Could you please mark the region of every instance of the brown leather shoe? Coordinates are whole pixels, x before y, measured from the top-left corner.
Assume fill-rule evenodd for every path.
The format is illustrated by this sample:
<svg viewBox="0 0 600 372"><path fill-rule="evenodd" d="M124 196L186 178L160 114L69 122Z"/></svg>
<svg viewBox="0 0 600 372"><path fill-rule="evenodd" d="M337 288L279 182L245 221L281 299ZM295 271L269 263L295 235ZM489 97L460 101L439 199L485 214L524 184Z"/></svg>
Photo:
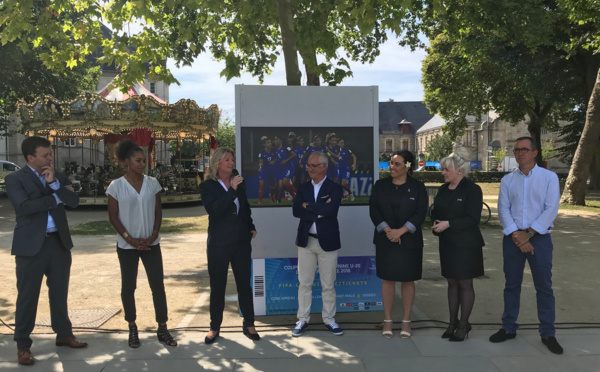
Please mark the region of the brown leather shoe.
<svg viewBox="0 0 600 372"><path fill-rule="evenodd" d="M22 349L24 350L19 349L18 352L18 363L22 365L32 365L34 362L34 360L31 352L30 349Z"/></svg>
<svg viewBox="0 0 600 372"><path fill-rule="evenodd" d="M87 346L89 345L85 342L79 340L74 336L72 335L66 338L56 338L56 346L67 346L71 348L82 348Z"/></svg>

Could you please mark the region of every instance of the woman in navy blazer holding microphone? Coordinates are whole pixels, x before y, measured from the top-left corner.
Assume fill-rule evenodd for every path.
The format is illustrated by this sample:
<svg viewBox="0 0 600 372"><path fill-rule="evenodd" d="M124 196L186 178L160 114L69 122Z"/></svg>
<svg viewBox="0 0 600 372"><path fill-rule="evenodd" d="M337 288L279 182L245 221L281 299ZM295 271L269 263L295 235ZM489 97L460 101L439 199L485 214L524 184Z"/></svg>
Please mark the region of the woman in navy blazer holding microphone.
<svg viewBox="0 0 600 372"><path fill-rule="evenodd" d="M205 339L205 344L211 344L218 338L225 304L225 293L229 264L231 264L237 286L239 305L244 318L243 325L243 334L253 340L261 339L254 326L254 311L251 284L251 241L256 235L256 230L251 217L251 212L245 191L245 186L242 178L235 169L234 153L232 149L221 147L214 152L210 160L207 178L199 187L203 204L209 216L207 247L207 257L211 291L210 298L210 330Z"/></svg>
<svg viewBox="0 0 600 372"><path fill-rule="evenodd" d="M422 273L423 245L423 237L421 226L426 216L428 203L428 198L426 189L423 183L410 177L415 165L414 157L410 151L400 151L394 153L390 162L390 177L377 181L373 188L369 203L370 216L375 227L373 243L376 247L376 272L378 277L382 279L382 294L384 313L383 336L389 338L393 337L392 328L392 312L396 282L401 282L403 309L402 331L399 335L403 338L411 337L410 316L415 296L415 286L414 281L421 279Z"/></svg>

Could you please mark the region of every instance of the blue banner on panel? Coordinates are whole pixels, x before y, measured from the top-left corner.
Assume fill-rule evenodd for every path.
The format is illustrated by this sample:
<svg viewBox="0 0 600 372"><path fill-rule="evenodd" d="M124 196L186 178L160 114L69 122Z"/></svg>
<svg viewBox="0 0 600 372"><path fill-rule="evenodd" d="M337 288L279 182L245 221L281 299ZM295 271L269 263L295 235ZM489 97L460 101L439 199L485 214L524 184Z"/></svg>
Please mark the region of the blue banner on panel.
<svg viewBox="0 0 600 372"><path fill-rule="evenodd" d="M470 161L470 169L478 170L482 169L482 162L480 161Z"/></svg>
<svg viewBox="0 0 600 372"><path fill-rule="evenodd" d="M297 297L298 293L297 258L281 258L277 259L253 259L253 290L255 315L296 314L298 307ZM338 312L365 311L378 311L383 310L381 294L381 280L375 275L375 256L355 256L353 257L339 257L335 285L337 301L336 308ZM320 313L322 309L320 279L317 271L313 285L313 298L311 313Z"/></svg>

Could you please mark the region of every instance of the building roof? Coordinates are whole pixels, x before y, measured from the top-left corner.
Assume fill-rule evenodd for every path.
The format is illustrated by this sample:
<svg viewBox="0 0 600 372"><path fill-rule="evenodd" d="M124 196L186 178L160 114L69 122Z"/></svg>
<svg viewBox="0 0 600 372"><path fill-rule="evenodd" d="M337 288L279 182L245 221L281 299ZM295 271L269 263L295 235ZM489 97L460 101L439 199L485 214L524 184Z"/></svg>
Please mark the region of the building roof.
<svg viewBox="0 0 600 372"><path fill-rule="evenodd" d="M411 123L410 130L410 134L413 134L434 116L429 111L424 103L420 101L404 102L395 102L379 102L379 134L388 133L400 134L400 127L398 124L404 120Z"/></svg>
<svg viewBox="0 0 600 372"><path fill-rule="evenodd" d="M421 133L427 131L439 128L443 126L446 122L442 117L436 114L433 117L417 130L417 133Z"/></svg>
<svg viewBox="0 0 600 372"><path fill-rule="evenodd" d="M436 114L430 120L417 130L417 133L422 133L431 130L437 129L441 127L446 124L446 121L440 116ZM479 116L469 115L466 116L467 123L472 124L480 124L488 119L488 114L483 114ZM490 114L490 119L495 120L498 116L493 110Z"/></svg>

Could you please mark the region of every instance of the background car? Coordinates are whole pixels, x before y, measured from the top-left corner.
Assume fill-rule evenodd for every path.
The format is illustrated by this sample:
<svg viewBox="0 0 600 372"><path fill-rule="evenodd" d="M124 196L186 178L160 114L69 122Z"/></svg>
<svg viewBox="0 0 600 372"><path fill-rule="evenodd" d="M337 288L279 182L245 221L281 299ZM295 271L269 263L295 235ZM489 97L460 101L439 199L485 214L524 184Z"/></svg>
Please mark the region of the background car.
<svg viewBox="0 0 600 372"><path fill-rule="evenodd" d="M434 166L423 166L418 168L414 171L440 171Z"/></svg>
<svg viewBox="0 0 600 372"><path fill-rule="evenodd" d="M18 170L22 168L21 167L9 161L1 160L0 161L0 192L4 192L5 190L5 186L4 177L8 174Z"/></svg>

